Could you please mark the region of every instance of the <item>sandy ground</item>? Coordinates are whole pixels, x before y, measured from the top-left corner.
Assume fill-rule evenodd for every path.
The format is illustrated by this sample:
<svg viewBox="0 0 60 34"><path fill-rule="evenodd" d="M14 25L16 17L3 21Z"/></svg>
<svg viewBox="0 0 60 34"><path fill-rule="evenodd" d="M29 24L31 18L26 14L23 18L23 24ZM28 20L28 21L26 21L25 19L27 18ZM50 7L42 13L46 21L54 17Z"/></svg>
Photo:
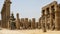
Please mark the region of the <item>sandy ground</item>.
<svg viewBox="0 0 60 34"><path fill-rule="evenodd" d="M44 32L40 29L39 31L39 29L31 30L10 30L2 29L4 30L0 30L0 34L60 34L60 31L50 31Z"/></svg>

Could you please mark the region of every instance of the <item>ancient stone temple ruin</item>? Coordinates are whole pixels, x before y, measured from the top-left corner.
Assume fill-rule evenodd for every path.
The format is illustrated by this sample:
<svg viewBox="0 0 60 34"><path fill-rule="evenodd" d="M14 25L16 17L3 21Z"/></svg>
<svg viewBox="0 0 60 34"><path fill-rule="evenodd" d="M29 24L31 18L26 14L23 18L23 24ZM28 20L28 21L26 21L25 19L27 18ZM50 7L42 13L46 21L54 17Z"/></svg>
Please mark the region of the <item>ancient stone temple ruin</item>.
<svg viewBox="0 0 60 34"><path fill-rule="evenodd" d="M4 4L3 4L2 10L1 10L1 20L0 20L0 27L2 27L2 28L6 28L6 29L36 29L37 28L37 29L43 29L45 32L46 30L60 30L60 10L59 9L60 9L60 4L59 4L55 1L43 7L42 7L42 14L37 23L35 18L29 19L29 18L21 18L19 17L19 13L16 14L16 18L14 16L13 12L12 14L10 13L11 11L10 11L11 1L10 0L5 0ZM10 16L11 15L11 16Z"/></svg>

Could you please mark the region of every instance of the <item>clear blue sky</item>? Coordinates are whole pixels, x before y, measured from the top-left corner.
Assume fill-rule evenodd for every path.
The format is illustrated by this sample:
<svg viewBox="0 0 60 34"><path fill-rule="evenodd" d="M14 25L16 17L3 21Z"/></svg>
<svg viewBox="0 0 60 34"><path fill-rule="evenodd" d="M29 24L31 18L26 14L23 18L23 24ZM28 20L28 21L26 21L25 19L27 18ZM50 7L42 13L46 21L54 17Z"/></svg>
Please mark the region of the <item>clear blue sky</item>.
<svg viewBox="0 0 60 34"><path fill-rule="evenodd" d="M46 5L54 1L55 0L11 0L12 4L11 5L11 14L13 12L15 17L16 17L16 13L19 13L21 18L26 18L26 17L30 18L34 18L33 17L37 19L41 16L41 8ZM0 0L0 13L2 8L4 1L5 0ZM58 4L60 1L60 0L57 0ZM0 17L1 19L1 15Z"/></svg>

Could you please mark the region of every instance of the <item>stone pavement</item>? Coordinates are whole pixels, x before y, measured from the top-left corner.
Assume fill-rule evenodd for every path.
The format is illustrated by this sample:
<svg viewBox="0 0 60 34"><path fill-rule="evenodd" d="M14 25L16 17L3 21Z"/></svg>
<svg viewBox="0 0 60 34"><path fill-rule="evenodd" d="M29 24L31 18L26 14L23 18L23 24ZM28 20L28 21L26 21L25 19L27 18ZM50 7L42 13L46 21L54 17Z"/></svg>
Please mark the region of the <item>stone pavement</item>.
<svg viewBox="0 0 60 34"><path fill-rule="evenodd" d="M60 34L60 31L50 31L44 32L40 29L39 31L39 29L31 30L12 30L2 29L4 30L0 30L0 34Z"/></svg>

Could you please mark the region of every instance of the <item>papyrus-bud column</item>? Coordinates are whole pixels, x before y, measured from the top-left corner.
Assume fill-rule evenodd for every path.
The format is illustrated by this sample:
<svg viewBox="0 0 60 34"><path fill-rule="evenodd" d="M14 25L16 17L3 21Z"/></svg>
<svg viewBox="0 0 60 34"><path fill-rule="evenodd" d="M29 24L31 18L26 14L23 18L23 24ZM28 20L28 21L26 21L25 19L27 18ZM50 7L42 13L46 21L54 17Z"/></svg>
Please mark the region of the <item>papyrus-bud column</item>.
<svg viewBox="0 0 60 34"><path fill-rule="evenodd" d="M60 10L57 4L55 6L55 20L56 24L55 22L55 28L56 30L60 30Z"/></svg>
<svg viewBox="0 0 60 34"><path fill-rule="evenodd" d="M41 27L43 30L43 17L41 17Z"/></svg>
<svg viewBox="0 0 60 34"><path fill-rule="evenodd" d="M47 10L45 8L45 16L44 14L45 18L45 29L47 29Z"/></svg>
<svg viewBox="0 0 60 34"><path fill-rule="evenodd" d="M53 14L51 8L51 6L49 10L50 12L50 29L52 29L52 24L53 26L52 22L53 24Z"/></svg>

